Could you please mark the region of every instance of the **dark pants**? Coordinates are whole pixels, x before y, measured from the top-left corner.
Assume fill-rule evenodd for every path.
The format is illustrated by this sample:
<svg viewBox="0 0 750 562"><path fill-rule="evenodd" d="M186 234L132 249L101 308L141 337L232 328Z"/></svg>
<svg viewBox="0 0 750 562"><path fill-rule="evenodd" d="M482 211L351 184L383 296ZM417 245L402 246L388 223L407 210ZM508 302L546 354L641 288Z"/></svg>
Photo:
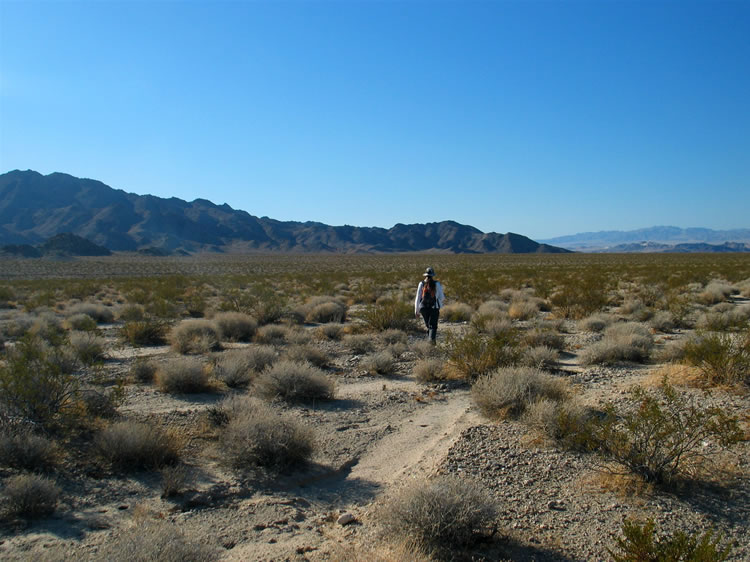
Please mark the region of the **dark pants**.
<svg viewBox="0 0 750 562"><path fill-rule="evenodd" d="M436 340L437 331L438 327L439 313L439 308L433 308L427 309L425 308L420 310L426 326L428 333L429 339L434 343Z"/></svg>

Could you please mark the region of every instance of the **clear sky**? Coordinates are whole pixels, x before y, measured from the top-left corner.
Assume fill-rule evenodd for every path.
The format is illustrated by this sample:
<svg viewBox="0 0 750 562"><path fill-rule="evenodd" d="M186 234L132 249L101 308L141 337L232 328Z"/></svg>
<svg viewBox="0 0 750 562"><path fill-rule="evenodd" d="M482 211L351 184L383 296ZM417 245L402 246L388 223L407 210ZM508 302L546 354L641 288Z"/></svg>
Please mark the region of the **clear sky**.
<svg viewBox="0 0 750 562"><path fill-rule="evenodd" d="M0 1L0 173L16 169L66 173L95 179L125 191L191 200L201 198L279 220L313 220L335 225L375 226L453 220L490 232L514 232L539 239L585 231L640 228L657 225L698 226L720 229L750 227L750 1L384 1Z"/></svg>

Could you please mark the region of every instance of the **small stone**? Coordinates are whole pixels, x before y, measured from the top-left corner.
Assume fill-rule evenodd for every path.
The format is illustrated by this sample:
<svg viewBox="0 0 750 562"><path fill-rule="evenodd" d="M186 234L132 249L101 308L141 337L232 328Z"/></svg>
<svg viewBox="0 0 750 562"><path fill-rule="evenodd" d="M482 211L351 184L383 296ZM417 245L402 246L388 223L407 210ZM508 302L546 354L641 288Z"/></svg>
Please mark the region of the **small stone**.
<svg viewBox="0 0 750 562"><path fill-rule="evenodd" d="M352 514L347 512L347 513L342 514L337 520L337 524L344 526L353 522L356 520L355 516Z"/></svg>

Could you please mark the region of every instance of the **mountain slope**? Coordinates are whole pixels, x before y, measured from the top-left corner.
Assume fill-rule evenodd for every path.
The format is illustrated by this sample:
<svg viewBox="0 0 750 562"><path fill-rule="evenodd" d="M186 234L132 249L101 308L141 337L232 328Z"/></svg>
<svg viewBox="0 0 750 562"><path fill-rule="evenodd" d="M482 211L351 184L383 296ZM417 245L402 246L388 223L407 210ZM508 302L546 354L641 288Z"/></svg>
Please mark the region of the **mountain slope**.
<svg viewBox="0 0 750 562"><path fill-rule="evenodd" d="M17 170L0 175L0 245L39 244L60 233L73 233L111 250L214 251L353 252L391 252L436 251L460 253L559 253L567 250L536 242L517 234L483 233L475 228L450 221L409 225L398 224L390 229L346 226L331 226L315 222L286 222L252 216L246 212L200 199L190 202L175 198L166 199L148 195L142 196L114 189L98 181L57 173L45 176L36 172Z"/></svg>

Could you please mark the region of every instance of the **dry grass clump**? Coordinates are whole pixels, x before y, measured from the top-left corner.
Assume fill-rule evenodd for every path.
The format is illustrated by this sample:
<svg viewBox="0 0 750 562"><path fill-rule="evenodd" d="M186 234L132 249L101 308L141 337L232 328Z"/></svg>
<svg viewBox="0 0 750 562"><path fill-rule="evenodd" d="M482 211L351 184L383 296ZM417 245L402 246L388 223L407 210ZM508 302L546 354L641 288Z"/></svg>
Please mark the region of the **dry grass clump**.
<svg viewBox="0 0 750 562"><path fill-rule="evenodd" d="M188 319L182 321L172 328L169 337L172 348L179 353L184 354L201 354L221 349L219 333L213 322L205 319Z"/></svg>
<svg viewBox="0 0 750 562"><path fill-rule="evenodd" d="M329 323L325 324L317 328L317 333L321 339L326 339L328 340L337 341L341 339L344 332L343 328L340 324L334 323Z"/></svg>
<svg viewBox="0 0 750 562"><path fill-rule="evenodd" d="M53 441L46 437L27 430L12 431L4 430L0 435L0 466L29 470L45 470L51 468L56 462L59 455L59 449Z"/></svg>
<svg viewBox="0 0 750 562"><path fill-rule="evenodd" d="M481 303L477 310L477 315L482 316L507 316L507 312L509 305L507 302L500 300L489 300Z"/></svg>
<svg viewBox="0 0 750 562"><path fill-rule="evenodd" d="M20 474L7 479L2 493L3 503L2 511L4 516L11 518L18 517L32 519L51 515L55 511L60 493L60 489L51 479L35 474Z"/></svg>
<svg viewBox="0 0 750 562"><path fill-rule="evenodd" d="M121 329L120 334L121 338L126 341L131 345L136 347L145 346L156 346L163 345L166 341L165 335L166 333L166 325L161 321L154 319L146 319L142 320L135 320L126 322Z"/></svg>
<svg viewBox="0 0 750 562"><path fill-rule="evenodd" d="M220 436L219 444L224 460L235 469L248 469L263 468L275 470L284 470L303 464L310 458L314 450L315 440L312 430L293 419L279 415L273 408L256 400L247 399L230 402L225 408L228 418Z"/></svg>
<svg viewBox="0 0 750 562"><path fill-rule="evenodd" d="M68 309L69 315L84 314L90 317L98 323L112 323L114 320L114 314L111 308L102 304L94 303L77 303Z"/></svg>
<svg viewBox="0 0 750 562"><path fill-rule="evenodd" d="M308 363L282 359L262 372L257 378L254 385L256 393L261 397L267 400L280 399L289 402L301 402L315 400L328 400L333 399L335 390L334 384L327 378L322 370Z"/></svg>
<svg viewBox="0 0 750 562"><path fill-rule="evenodd" d="M317 296L312 298L306 303L305 310L305 321L319 323L343 323L346 318L347 307L344 301L340 298L327 296Z"/></svg>
<svg viewBox="0 0 750 562"><path fill-rule="evenodd" d="M28 333L34 336L51 343L56 341L64 334L64 329L60 320L54 313L45 311L38 315L33 321Z"/></svg>
<svg viewBox="0 0 750 562"><path fill-rule="evenodd" d="M449 552L468 547L494 533L496 529L497 505L490 499L490 495L477 483L468 479L451 476L442 476L433 480L417 483L391 499L379 513L378 518L387 535L413 541L423 553L430 555L446 556Z"/></svg>
<svg viewBox="0 0 750 562"><path fill-rule="evenodd" d="M390 346L402 344L406 344L408 341L408 336L405 331L394 329L390 329L382 332L379 335L380 340L386 345Z"/></svg>
<svg viewBox="0 0 750 562"><path fill-rule="evenodd" d="M559 351L545 345L532 347L526 348L522 353L520 360L521 365L543 370L552 370L558 368Z"/></svg>
<svg viewBox="0 0 750 562"><path fill-rule="evenodd" d="M352 353L360 355L370 352L375 348L375 344L373 336L365 334L348 334L343 339L343 345Z"/></svg>
<svg viewBox="0 0 750 562"><path fill-rule="evenodd" d="M424 359L417 362L412 370L415 378L418 382L425 383L433 382L443 380L446 378L446 374L444 361L434 358L430 359Z"/></svg>
<svg viewBox="0 0 750 562"><path fill-rule="evenodd" d="M442 357L443 353L442 349L428 341L424 340L419 340L411 344L411 350L421 359Z"/></svg>
<svg viewBox="0 0 750 562"><path fill-rule="evenodd" d="M179 460L180 452L179 445L175 437L154 425L130 421L123 421L112 424L101 431L94 440L96 450L100 457L120 470L127 470L154 469L173 464Z"/></svg>
<svg viewBox="0 0 750 562"><path fill-rule="evenodd" d="M396 371L397 363L393 355L390 351L380 351L368 355L363 358L360 365L369 373L375 375L393 375Z"/></svg>
<svg viewBox="0 0 750 562"><path fill-rule="evenodd" d="M708 304L714 304L725 301L730 298L731 295L739 293L738 288L723 280L711 280L706 286L703 291L698 296L701 303Z"/></svg>
<svg viewBox="0 0 750 562"><path fill-rule="evenodd" d="M585 450L587 445L586 440L586 432L590 422L594 416L593 412L575 399L565 400L552 400L545 397L528 404L522 416L522 420L527 426L566 448L576 450Z"/></svg>
<svg viewBox="0 0 750 562"><path fill-rule="evenodd" d="M604 331L604 338L600 341L583 350L580 356L582 364L586 365L615 363L619 361L645 362L649 358L653 344L653 337L649 330L641 323L625 323L613 324Z"/></svg>
<svg viewBox="0 0 750 562"><path fill-rule="evenodd" d="M444 306L440 311L441 319L447 322L466 322L470 321L474 312L473 308L469 305L465 303L454 303Z"/></svg>
<svg viewBox="0 0 750 562"><path fill-rule="evenodd" d="M156 370L156 366L153 362L146 358L138 358L131 366L129 374L133 380L142 383L149 383L153 382Z"/></svg>
<svg viewBox="0 0 750 562"><path fill-rule="evenodd" d="M285 358L292 361L301 362L307 362L317 367L322 368L327 367L330 363L330 359L328 355L316 347L309 345L293 345L286 349L285 354Z"/></svg>
<svg viewBox="0 0 750 562"><path fill-rule="evenodd" d="M139 524L126 531L119 534L111 541L107 542L95 556L99 560L106 560L110 562L144 562L148 561L171 562L213 562L220 559L220 548L207 545L185 535L178 526L162 521L147 521Z"/></svg>
<svg viewBox="0 0 750 562"><path fill-rule="evenodd" d="M459 336L449 333L446 339L449 369L459 378L472 380L491 371L497 367L515 365L520 361L521 351L516 330L512 329L488 336L475 330L470 330Z"/></svg>
<svg viewBox="0 0 750 562"><path fill-rule="evenodd" d="M607 313L595 313L587 317L578 321L578 326L579 330L593 332L602 332L616 321L616 317Z"/></svg>
<svg viewBox="0 0 750 562"><path fill-rule="evenodd" d="M263 326L258 329L255 339L258 343L276 345L283 345L290 336L291 331L289 327L279 324L269 324Z"/></svg>
<svg viewBox="0 0 750 562"><path fill-rule="evenodd" d="M82 331L75 331L70 334L69 343L79 360L86 365L90 365L103 360L106 358L105 349L105 342L104 338L97 336L95 333Z"/></svg>
<svg viewBox="0 0 750 562"><path fill-rule="evenodd" d="M750 330L742 334L720 333L713 332L705 333L699 333L685 342L683 348L685 362L698 368L707 384L712 385L750 383Z"/></svg>
<svg viewBox="0 0 750 562"><path fill-rule="evenodd" d="M388 299L381 299L376 304L368 306L362 314L362 318L371 329L377 331L382 331L390 329L395 329L409 332L415 330L416 324L414 317L414 309L413 304L398 300Z"/></svg>
<svg viewBox="0 0 750 562"><path fill-rule="evenodd" d="M139 304L129 304L122 306L119 310L118 315L118 319L124 322L136 321L140 321L145 318L146 314L145 310L143 306Z"/></svg>
<svg viewBox="0 0 750 562"><path fill-rule="evenodd" d="M653 317L654 311L644 303L641 299L637 298L629 297L622 304L619 308L619 313L633 321L639 322L643 322Z"/></svg>
<svg viewBox="0 0 750 562"><path fill-rule="evenodd" d="M508 315L511 319L518 320L527 320L536 316L539 311L539 306L540 302L536 299L528 299L526 300L516 300L511 302L508 308Z"/></svg>
<svg viewBox="0 0 750 562"><path fill-rule="evenodd" d="M506 417L519 417L533 402L543 399L561 402L567 399L571 393L568 386L564 380L534 368L524 367L517 367L511 368L506 367L497 369L491 373L476 380L472 387L472 397L482 413L489 418Z"/></svg>
<svg viewBox="0 0 750 562"><path fill-rule="evenodd" d="M229 350L222 353L215 358L214 369L214 374L217 379L223 382L230 388L239 388L247 386L261 371L275 362L279 358L272 346L260 345L241 349Z"/></svg>
<svg viewBox="0 0 750 562"><path fill-rule="evenodd" d="M564 348L564 340L563 336L545 328L542 326L536 326L525 333L522 339L523 343L531 347L536 347L543 346L560 351Z"/></svg>
<svg viewBox="0 0 750 562"><path fill-rule="evenodd" d="M178 496L184 492L189 483L189 474L187 468L184 464L175 464L175 465L163 467L160 472L162 477L161 486L162 492L161 497L166 498Z"/></svg>
<svg viewBox="0 0 750 562"><path fill-rule="evenodd" d="M213 317L213 321L217 329L222 340L227 341L235 341L248 342L252 340L256 333L258 326L257 321L251 316L247 314L239 312L220 312Z"/></svg>
<svg viewBox="0 0 750 562"><path fill-rule="evenodd" d="M197 393L210 392L213 388L209 376L203 363L195 358L179 358L170 360L159 365L155 374L155 382L160 391L167 393Z"/></svg>
<svg viewBox="0 0 750 562"><path fill-rule="evenodd" d="M34 319L31 315L24 313L15 313L5 321L2 326L2 330L5 336L9 338L17 339L28 333L32 326Z"/></svg>
<svg viewBox="0 0 750 562"><path fill-rule="evenodd" d="M695 327L699 330L724 331L739 330L746 328L750 319L750 305L744 305L737 307L729 304L727 309L722 309L721 304L718 304L711 310L699 315L695 323Z"/></svg>
<svg viewBox="0 0 750 562"><path fill-rule="evenodd" d="M93 331L97 329L97 324L95 320L86 314L74 314L65 319L65 326L71 330L88 331Z"/></svg>
<svg viewBox="0 0 750 562"><path fill-rule="evenodd" d="M668 311L657 311L654 315L648 322L648 323L652 330L664 333L671 333L677 326L677 324L672 313Z"/></svg>

